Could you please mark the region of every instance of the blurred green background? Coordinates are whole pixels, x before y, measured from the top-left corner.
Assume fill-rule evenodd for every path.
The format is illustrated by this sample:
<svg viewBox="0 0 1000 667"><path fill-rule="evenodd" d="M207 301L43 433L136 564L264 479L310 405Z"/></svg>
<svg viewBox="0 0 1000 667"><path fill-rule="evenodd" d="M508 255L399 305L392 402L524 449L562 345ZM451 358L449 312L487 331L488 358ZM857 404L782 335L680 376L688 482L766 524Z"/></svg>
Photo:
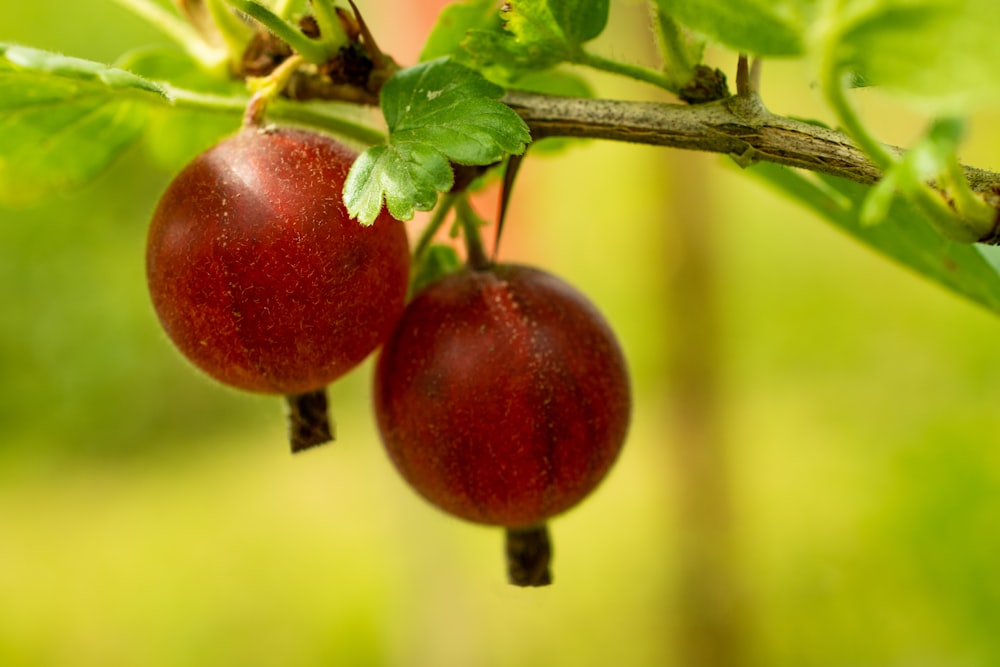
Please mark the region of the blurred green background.
<svg viewBox="0 0 1000 667"><path fill-rule="evenodd" d="M505 584L500 531L459 523L423 503L397 477L378 444L368 399L369 364L331 389L339 441L294 457L288 455L280 400L231 392L198 375L170 348L146 299L143 263L145 224L172 171L137 149L93 185L29 209L0 211L0 662L14 666L307 665L479 666L500 665L788 665L1000 665L1000 579L994 564L1000 549L1000 379L1000 321L870 253L716 156L589 142L557 156L528 161L518 187L502 256L547 267L589 293L618 331L630 361L636 397L632 433L621 460L595 495L553 524L556 585L521 591ZM161 37L109 1L26 3L1 0L0 38L105 61ZM362 3L384 49L411 63L435 11L427 5ZM773 111L825 119L801 64L775 62L765 66L764 96ZM906 144L921 122L867 91L861 101L887 141ZM996 169L999 115L977 117L964 160ZM603 49L630 58L643 7L622 2ZM648 92L598 78L603 94L639 96ZM728 71L736 59L726 53L713 55Z"/></svg>

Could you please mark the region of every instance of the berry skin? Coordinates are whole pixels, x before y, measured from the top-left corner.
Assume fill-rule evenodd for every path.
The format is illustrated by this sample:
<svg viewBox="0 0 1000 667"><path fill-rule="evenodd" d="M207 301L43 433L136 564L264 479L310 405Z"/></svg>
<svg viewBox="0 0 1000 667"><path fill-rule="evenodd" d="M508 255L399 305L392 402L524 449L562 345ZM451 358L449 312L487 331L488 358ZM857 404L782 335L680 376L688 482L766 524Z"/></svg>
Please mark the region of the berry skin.
<svg viewBox="0 0 1000 667"><path fill-rule="evenodd" d="M342 202L342 186L356 153L328 137L303 130L247 127L197 157L170 183L153 216L147 244L147 278L154 308L170 339L191 362L218 381L248 391L292 395L318 390L353 368L385 340L403 309L409 274L408 242L404 226L384 212L370 227L350 218Z"/></svg>
<svg viewBox="0 0 1000 667"><path fill-rule="evenodd" d="M630 389L624 359L610 328L594 307L578 291L546 272L519 265L496 265L484 270L466 269L430 285L412 300L380 355L375 380L375 413L387 452L408 483L433 504L451 514L474 522L517 528L536 526L584 499L606 475L622 447L630 416Z"/></svg>

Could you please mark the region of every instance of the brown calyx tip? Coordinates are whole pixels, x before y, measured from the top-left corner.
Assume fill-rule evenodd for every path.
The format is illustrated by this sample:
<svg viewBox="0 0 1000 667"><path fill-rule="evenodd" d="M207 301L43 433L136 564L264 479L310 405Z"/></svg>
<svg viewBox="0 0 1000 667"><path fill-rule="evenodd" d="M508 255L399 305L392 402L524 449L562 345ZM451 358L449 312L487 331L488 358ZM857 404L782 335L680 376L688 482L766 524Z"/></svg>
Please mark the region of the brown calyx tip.
<svg viewBox="0 0 1000 667"><path fill-rule="evenodd" d="M333 426L329 416L327 393L325 389L319 389L314 391L298 394L287 395L289 436L291 450L293 454L334 440Z"/></svg>
<svg viewBox="0 0 1000 667"><path fill-rule="evenodd" d="M553 581L550 566L552 556L552 545L546 524L524 528L506 528L505 547L509 582L513 585L523 587L537 587L550 585Z"/></svg>

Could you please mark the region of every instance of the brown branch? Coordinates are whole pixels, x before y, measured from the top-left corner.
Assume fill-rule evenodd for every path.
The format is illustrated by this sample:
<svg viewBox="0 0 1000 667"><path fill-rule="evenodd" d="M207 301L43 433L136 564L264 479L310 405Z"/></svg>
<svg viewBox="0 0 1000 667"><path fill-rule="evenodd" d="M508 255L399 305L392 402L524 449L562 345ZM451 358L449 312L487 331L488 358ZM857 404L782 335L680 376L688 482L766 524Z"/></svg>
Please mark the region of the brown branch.
<svg viewBox="0 0 1000 667"><path fill-rule="evenodd" d="M735 96L707 104L691 105L563 97L510 90L503 100L526 121L535 140L546 137L572 137L595 138L726 154L730 155L743 167L759 161L766 161L838 176L864 184L873 184L881 177L881 171L841 132L770 113L756 95ZM1000 193L1000 174L972 167L965 167L966 174L973 189L978 192Z"/></svg>

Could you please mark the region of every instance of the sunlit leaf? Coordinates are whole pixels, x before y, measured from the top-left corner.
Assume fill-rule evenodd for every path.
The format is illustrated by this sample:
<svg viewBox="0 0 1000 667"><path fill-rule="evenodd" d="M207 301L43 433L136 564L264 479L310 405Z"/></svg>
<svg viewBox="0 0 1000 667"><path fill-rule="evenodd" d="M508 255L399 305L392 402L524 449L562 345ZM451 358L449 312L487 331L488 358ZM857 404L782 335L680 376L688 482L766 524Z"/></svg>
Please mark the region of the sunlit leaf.
<svg viewBox="0 0 1000 667"><path fill-rule="evenodd" d="M730 48L758 55L790 56L802 54L805 49L803 37L812 19L817 0L657 0L660 12Z"/></svg>
<svg viewBox="0 0 1000 667"><path fill-rule="evenodd" d="M526 126L513 110L498 101L504 90L473 71L446 58L441 58L401 71L383 87L382 108L390 132L388 145L371 148L354 164L345 185L345 203L350 213L366 224L373 222L384 201L395 218L409 219L415 210L428 210L435 205L437 193L450 189L453 177L449 162L470 165L486 165L498 161L507 154L523 152L530 137Z"/></svg>
<svg viewBox="0 0 1000 667"><path fill-rule="evenodd" d="M852 0L839 12L831 16L822 38L834 40L839 65L860 72L868 83L879 86L911 100L928 111L939 113L966 113L974 106L1000 102L1000 42L997 38L997 29L1000 24L1000 3L991 0Z"/></svg>
<svg viewBox="0 0 1000 667"><path fill-rule="evenodd" d="M882 222L877 225L864 224L862 214L869 188L846 180L824 175L806 175L788 168L761 162L749 171L858 240L930 280L995 312L1000 314L1000 276L997 265L988 260L978 245L953 242L943 237L905 200L897 197L888 208Z"/></svg>
<svg viewBox="0 0 1000 667"><path fill-rule="evenodd" d="M151 94L162 98L163 92L157 85L130 72L93 62L15 45L0 45L0 201L10 204L23 204L38 200L52 193L78 186L94 177L139 137L147 119L147 105L140 99Z"/></svg>

